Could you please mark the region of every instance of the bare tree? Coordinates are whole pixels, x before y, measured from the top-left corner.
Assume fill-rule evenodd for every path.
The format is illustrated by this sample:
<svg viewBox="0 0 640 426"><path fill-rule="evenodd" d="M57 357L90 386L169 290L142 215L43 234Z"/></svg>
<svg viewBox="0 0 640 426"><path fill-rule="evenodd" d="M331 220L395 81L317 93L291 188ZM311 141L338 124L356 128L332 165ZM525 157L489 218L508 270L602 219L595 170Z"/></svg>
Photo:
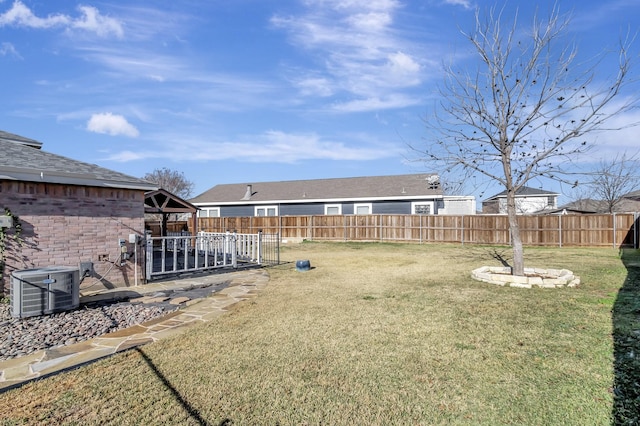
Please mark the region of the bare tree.
<svg viewBox="0 0 640 426"><path fill-rule="evenodd" d="M635 100L614 105L612 101L629 81L630 60L627 54L630 42L622 40L615 73L602 86L595 83L595 71L600 62L595 60L585 65L576 60L577 50L561 39L569 26L569 18L554 8L546 19L535 16L529 32L518 27L517 16L509 26L503 22L503 10L491 9L485 19L477 11L474 32L463 34L473 47L480 64L474 72L457 71L447 66L445 82L440 88L440 99L433 116L426 119L426 127L433 139L426 147L416 148L421 159L442 170L457 173L466 180L477 174L506 188L507 209L513 252L513 275L524 275L524 257L517 217L516 192L533 179L547 178L568 181L564 174L566 165L589 148L587 134L603 130L607 119L631 108Z"/></svg>
<svg viewBox="0 0 640 426"><path fill-rule="evenodd" d="M640 184L640 165L635 156L628 157L624 154L621 156L617 156L612 159L602 160L599 166L593 174L592 180L588 183L588 187L593 197L604 202L609 213L612 213L617 206L627 193L637 189Z"/></svg>
<svg viewBox="0 0 640 426"><path fill-rule="evenodd" d="M186 179L184 173L166 168L159 169L155 169L151 172L146 174L143 179L156 184L163 189L185 199L190 197L194 187L194 183Z"/></svg>

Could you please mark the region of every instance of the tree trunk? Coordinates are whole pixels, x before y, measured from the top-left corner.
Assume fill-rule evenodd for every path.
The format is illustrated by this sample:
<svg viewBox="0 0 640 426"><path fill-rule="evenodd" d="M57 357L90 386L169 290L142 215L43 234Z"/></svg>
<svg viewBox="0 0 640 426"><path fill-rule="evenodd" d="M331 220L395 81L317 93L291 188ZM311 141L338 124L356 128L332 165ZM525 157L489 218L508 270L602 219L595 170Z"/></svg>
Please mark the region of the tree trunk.
<svg viewBox="0 0 640 426"><path fill-rule="evenodd" d="M512 274L518 276L524 276L524 257L523 248L517 216L517 212L515 195L515 191L512 189L507 191L507 211L509 223L511 242L513 253L513 259Z"/></svg>

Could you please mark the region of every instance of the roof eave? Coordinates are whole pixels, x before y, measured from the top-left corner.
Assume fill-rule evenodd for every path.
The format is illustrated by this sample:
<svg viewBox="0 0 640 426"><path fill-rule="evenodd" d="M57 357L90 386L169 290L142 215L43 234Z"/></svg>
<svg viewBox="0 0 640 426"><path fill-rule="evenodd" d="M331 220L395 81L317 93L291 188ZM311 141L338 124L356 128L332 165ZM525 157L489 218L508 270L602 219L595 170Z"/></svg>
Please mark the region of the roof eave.
<svg viewBox="0 0 640 426"><path fill-rule="evenodd" d="M80 186L102 187L124 189L131 189L147 191L158 189L157 185L138 182L116 181L99 179L77 175L45 172L23 172L3 172L0 175L0 180L21 181L40 183L45 183L64 184Z"/></svg>
<svg viewBox="0 0 640 426"><path fill-rule="evenodd" d="M443 199L443 194L430 194L428 195L406 196L376 197L340 198L334 198L312 199L308 198L296 199L266 200L248 200L226 201L207 201L193 202L193 204L197 206L218 205L245 205L268 204L300 204L323 203L359 202L390 201L400 201Z"/></svg>

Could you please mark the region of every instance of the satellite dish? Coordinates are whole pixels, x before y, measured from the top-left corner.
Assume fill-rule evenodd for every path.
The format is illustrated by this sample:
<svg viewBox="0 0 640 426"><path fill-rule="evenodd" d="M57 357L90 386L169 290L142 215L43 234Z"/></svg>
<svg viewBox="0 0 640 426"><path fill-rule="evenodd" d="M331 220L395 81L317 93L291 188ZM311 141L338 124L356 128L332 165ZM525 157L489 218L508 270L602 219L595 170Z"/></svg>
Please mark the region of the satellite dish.
<svg viewBox="0 0 640 426"><path fill-rule="evenodd" d="M435 186L439 185L440 181L439 175L431 175L426 178L427 183L431 186Z"/></svg>

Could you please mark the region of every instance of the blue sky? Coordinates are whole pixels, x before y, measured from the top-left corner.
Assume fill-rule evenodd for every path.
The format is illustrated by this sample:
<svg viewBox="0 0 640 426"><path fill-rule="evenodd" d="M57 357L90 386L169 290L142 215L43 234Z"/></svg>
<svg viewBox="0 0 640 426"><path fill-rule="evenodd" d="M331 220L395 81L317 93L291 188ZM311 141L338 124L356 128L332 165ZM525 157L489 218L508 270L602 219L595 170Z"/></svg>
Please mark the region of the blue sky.
<svg viewBox="0 0 640 426"><path fill-rule="evenodd" d="M443 78L442 63L473 67L470 50L459 30L472 31L475 8L485 9L495 3L479 0L326 0L92 1L0 0L0 56L3 98L0 108L0 129L40 141L44 150L140 177L154 169L164 167L183 172L195 185L194 196L217 184L430 172L407 146L426 143L423 117L430 111ZM558 0L559 8L573 16L570 34L584 59L616 45L622 33L640 30L640 0ZM598 135L590 158L595 161L622 152L638 151L637 128ZM521 24L530 24L535 2L545 14L556 0L506 2L508 12L518 7ZM639 120L633 113L616 118L622 124ZM540 182L547 189L559 190L552 183ZM492 194L469 193L480 200Z"/></svg>

